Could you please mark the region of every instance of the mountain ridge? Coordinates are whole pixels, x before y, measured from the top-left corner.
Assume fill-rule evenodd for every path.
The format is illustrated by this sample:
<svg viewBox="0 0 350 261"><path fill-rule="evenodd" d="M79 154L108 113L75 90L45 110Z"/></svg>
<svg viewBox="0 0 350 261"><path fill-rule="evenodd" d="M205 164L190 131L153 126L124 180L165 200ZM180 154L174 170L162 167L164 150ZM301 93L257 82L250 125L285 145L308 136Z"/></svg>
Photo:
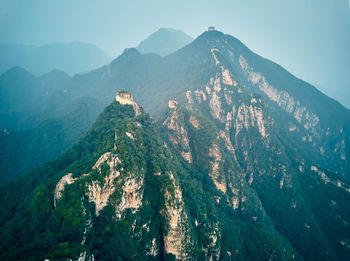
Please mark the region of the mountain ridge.
<svg viewBox="0 0 350 261"><path fill-rule="evenodd" d="M332 105L337 112L335 116L327 112L323 114L323 109L314 105L312 100L308 104L297 107L292 114L285 110L288 99L293 98L295 104L302 101L300 93L294 98L293 88L286 90L283 83L275 86L268 82L274 76L270 73L267 77L259 69L271 68L271 62L262 57L253 59L256 55L237 39L216 31L204 33L192 43L174 53L162 58L156 55L142 55L136 54L131 58L124 54L117 58L109 65L100 68L89 73L75 76L66 92L62 94L63 100L71 101L82 96L96 97L102 104L107 105L111 96L118 89L126 89L132 92L136 98L157 121L161 118L168 106L168 100L175 98L180 101L186 99L186 91L205 85L209 78L209 74L211 69L208 65L212 55L211 48L219 48L218 56L223 56L222 61L237 81L251 93L258 93L263 96L276 119L281 119L278 126L284 134L284 139L289 140L294 139L299 141L294 145L309 158L321 165L330 164L324 167L346 177L349 170L348 157L346 150L348 146L348 130L342 126L347 123L348 111L337 104ZM286 70L281 67L274 65L272 67L281 82L289 81L291 76ZM321 130L307 130L304 125L312 123L305 118L311 115L316 116L320 122ZM278 100L273 96L269 97L262 87L264 83L263 79L275 88L268 90L278 90ZM243 59L239 59L240 49L249 54L243 53L248 65L247 69L242 69ZM296 79L292 78L294 82L288 86L300 85L309 88L305 83L301 83ZM260 77L260 82L256 84L250 80L254 77ZM152 100L155 96L159 97L159 104L155 104ZM325 97L324 104L328 104L330 100ZM314 95L323 96L316 91ZM305 117L298 122L299 116ZM254 62L260 64L257 68Z"/></svg>
<svg viewBox="0 0 350 261"><path fill-rule="evenodd" d="M0 214L0 225L5 231L0 240L1 258L7 260L30 257L34 260L38 258L83 260L140 259L156 260L161 259L192 260L200 259L227 260L231 259L312 260L328 259L341 260L349 256L346 221L350 219L346 202L350 197L350 185L344 182L345 189L328 181L329 173L309 164L292 149L282 143L268 109L259 95L251 95L240 88L220 64L216 64L213 50L211 62L217 65L205 87L186 92L186 101L169 101L167 113L160 129L127 91L118 91L115 100L107 106L89 131L70 149L57 160L49 163L16 183L0 189L0 196L4 204ZM227 113L232 114L232 118L222 117ZM20 185L22 193L16 194ZM15 204L24 201L22 205Z"/></svg>
<svg viewBox="0 0 350 261"><path fill-rule="evenodd" d="M27 70L36 75L40 75L56 69L60 69L72 75L79 73L83 73L103 65L107 63L112 59L95 45L76 41L75 42L65 43L57 43L45 44L40 46L16 44L12 44L0 45L0 55L2 56L2 60L0 63L0 73L2 73L14 66L19 66L23 67ZM74 57L74 62L68 62L66 61Z"/></svg>
<svg viewBox="0 0 350 261"><path fill-rule="evenodd" d="M190 43L193 39L182 31L169 28L161 28L153 33L140 43L136 48L142 53L155 53L161 56L165 56L170 54L186 45Z"/></svg>

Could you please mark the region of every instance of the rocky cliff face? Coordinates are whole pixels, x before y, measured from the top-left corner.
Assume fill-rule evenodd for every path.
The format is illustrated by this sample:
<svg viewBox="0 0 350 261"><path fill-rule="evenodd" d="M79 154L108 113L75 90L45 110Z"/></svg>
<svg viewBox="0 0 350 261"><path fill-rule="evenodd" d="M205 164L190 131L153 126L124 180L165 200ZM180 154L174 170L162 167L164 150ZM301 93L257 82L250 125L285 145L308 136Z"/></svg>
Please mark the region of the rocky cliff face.
<svg viewBox="0 0 350 261"><path fill-rule="evenodd" d="M192 163L192 155L190 149L188 134L184 127L185 126L181 126L181 122L183 121L183 117L184 117L177 107L178 105L177 101L173 100L169 100L169 108L170 110L169 115L163 123L163 126L166 126L169 131L168 136L172 143L180 153L182 157L190 163Z"/></svg>
<svg viewBox="0 0 350 261"><path fill-rule="evenodd" d="M299 176L306 168L310 168L303 159L297 167L285 153L289 148L279 140L274 117L270 114L262 96L249 93L250 89L239 84L239 78L235 79L234 74L223 58L218 47L211 50L213 68L213 73L208 83L201 88L187 91L183 93L185 104L176 104L176 113L171 109L164 123L168 133L169 140L177 151L184 155L179 145L185 146L187 151L191 152L191 165L201 164L196 156L196 149L200 147L194 133L202 129L205 125L199 119L210 120L215 127L211 130L212 138L206 141L205 153L200 154L206 159L207 174L211 179L220 196L215 197L218 203L226 201L236 213L253 222L273 222L280 233L306 258L312 258L313 254L307 254L309 249L323 245L324 249L319 249L319 256L334 258L346 248L334 253L333 242L325 243L329 232L322 229L322 223L317 217L313 217L308 214L313 211L308 203L310 198L307 191L302 192L302 183L306 182ZM316 114L310 111L297 100L284 91L279 91L269 84L265 78L260 74L253 72L244 59L239 57L240 65L251 83L257 85L264 95L291 116L296 121L295 125L288 128L290 132L303 128L308 134L309 139L318 139L324 136L320 121ZM318 181L328 185L332 184L338 186L339 190L348 191L348 186L340 181L332 181L326 174L315 167L311 167L312 171L319 173ZM309 233L306 245L301 245L298 238L303 238L305 233ZM176 133L186 134L186 140L180 135L172 135L174 129L181 130ZM293 218L293 225L299 232L290 229L290 223ZM336 242L344 242L339 234ZM345 229L346 223L340 225ZM299 214L304 218L298 219Z"/></svg>
<svg viewBox="0 0 350 261"><path fill-rule="evenodd" d="M114 130L112 151L103 153L93 165L88 173L73 178L72 173L63 176L58 182L55 189L54 204L55 208L64 208L64 202L60 202L63 197L76 197L76 200L81 202L81 215L87 219L82 236L81 246L86 249L79 254L79 260L88 260L92 258L101 258L92 251L88 251L89 236L96 228L100 215L105 216L106 208L113 209L110 218L118 224L130 222L130 226L124 227L131 240L139 241L145 244L142 251L142 255L159 258L165 255L171 255L180 260L191 259L191 253L194 243L193 238L190 233L190 223L183 199L182 192L177 180L171 169L159 167L159 165L164 164L164 159L156 159L155 154L150 147L146 147L149 139L153 139L159 135L146 128L149 122L142 122L145 115L142 110L129 93L122 91L116 94L116 102L120 104L119 109L123 111L123 106L131 106L135 116L129 118L125 118L117 124ZM147 191L152 182L158 182L162 179L167 185L160 186L157 192L159 198L151 198ZM156 216L145 218L146 211L150 204L157 204L158 213L154 208ZM163 144L156 140L155 145L161 154L166 154L170 153ZM153 229L164 230L162 236ZM155 226L156 219L161 219L162 223ZM157 166L150 167L151 162L157 162ZM161 206L156 202L160 197L162 202ZM75 185L74 195L70 194ZM131 257L135 255L137 253L132 253Z"/></svg>
<svg viewBox="0 0 350 261"><path fill-rule="evenodd" d="M316 112L305 104L295 96L286 90L279 90L269 82L261 72L257 72L251 67L243 56L239 56L239 61L243 74L253 90L264 95L271 104L278 107L289 116L287 122L282 123L290 138L292 136L295 143L301 143L303 147L306 147L313 152L312 154L314 159L320 158L330 162L330 155L332 155L332 161L336 160L337 164L331 167L341 175L346 176L347 171L346 167L348 146L346 142L349 137L343 133L343 127L336 126L324 119L320 119Z"/></svg>

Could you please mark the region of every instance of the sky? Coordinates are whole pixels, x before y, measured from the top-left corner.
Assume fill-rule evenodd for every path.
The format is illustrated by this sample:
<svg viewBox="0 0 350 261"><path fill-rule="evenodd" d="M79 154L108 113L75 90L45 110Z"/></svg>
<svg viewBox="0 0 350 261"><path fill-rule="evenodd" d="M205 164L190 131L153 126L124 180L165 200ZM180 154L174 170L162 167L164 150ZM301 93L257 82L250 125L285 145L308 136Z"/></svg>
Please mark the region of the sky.
<svg viewBox="0 0 350 261"><path fill-rule="evenodd" d="M0 44L17 43L40 45L48 43L79 41L95 44L110 55L116 58L126 47L134 47L152 33L162 27L168 27L181 30L195 38L203 32L210 25L227 34L231 34L239 39L255 52L278 63L298 77L311 83L330 96L350 107L350 25L350 0L219 0L213 1L199 0L31 0L0 0Z"/></svg>

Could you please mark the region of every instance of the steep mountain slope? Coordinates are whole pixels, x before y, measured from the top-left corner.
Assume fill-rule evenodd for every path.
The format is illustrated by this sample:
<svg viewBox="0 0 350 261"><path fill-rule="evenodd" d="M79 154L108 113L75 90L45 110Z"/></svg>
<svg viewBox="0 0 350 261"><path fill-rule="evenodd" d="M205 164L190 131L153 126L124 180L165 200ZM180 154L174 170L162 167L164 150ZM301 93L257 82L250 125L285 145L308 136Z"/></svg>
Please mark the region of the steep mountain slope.
<svg viewBox="0 0 350 261"><path fill-rule="evenodd" d="M179 49L193 41L193 39L182 31L176 30L169 28L162 28L152 34L140 43L137 49L140 53L153 53L157 54L161 56L165 56Z"/></svg>
<svg viewBox="0 0 350 261"><path fill-rule="evenodd" d="M62 126L41 134L42 127L37 128L39 139L49 139L43 143L35 142L45 149L45 154L54 156L53 149L64 150L85 130L92 124L96 113L109 103L117 89L130 90L156 121L152 120L126 91L119 91L114 102L106 108L88 132L70 149L56 160L0 189L0 258L4 260L25 259L124 260L166 260L348 260L350 256L350 184L341 177L349 179L349 111L308 84L294 77L277 65L254 54L235 38L217 31L209 31L204 33L189 45L166 57L150 54L141 55L136 49L128 49L110 64L88 73L74 76L66 87L55 92L57 114L70 111L74 102L87 101L84 106L78 107L72 118L63 117L65 132L61 138ZM22 157L0 155L12 173L23 162L29 162L25 150ZM32 159L41 152L38 148L31 155ZM63 146L58 148L53 145L62 140ZM74 129L77 135L66 135ZM11 137L11 133L3 132L3 136ZM31 147L24 143L17 147ZM13 141L4 144L10 148ZM34 139L28 134L28 142ZM40 158L42 162L50 158Z"/></svg>
<svg viewBox="0 0 350 261"><path fill-rule="evenodd" d="M241 215L246 215L253 221L259 221L261 217L248 208L252 200L247 194L246 187L251 188L257 193L261 206L272 221L275 227L306 260L343 260L349 257L348 238L350 232L348 226L348 198L350 194L349 184L338 179L333 175L310 165L284 142L284 138L279 133L274 119L270 113L261 96L247 93L237 81L226 66L224 58L216 48L211 50L212 54L212 62L217 68L213 71L207 84L197 89L186 91L186 99L182 103L181 107L177 101L169 101L170 112L163 124L167 129L169 140L184 159L195 168L204 167L218 190L223 194L218 200L224 199L232 204L233 210ZM230 151L238 164L228 160L221 151L223 147ZM238 165L242 169L241 174L232 179L230 173L235 173L234 168ZM213 127L208 130L208 120ZM329 191L338 191L336 196ZM316 198L325 193L321 198ZM324 211L328 213L326 218ZM221 141L222 145L217 144Z"/></svg>
<svg viewBox="0 0 350 261"><path fill-rule="evenodd" d="M72 75L78 73L86 72L99 67L109 62L112 59L95 45L78 42L73 42L71 43L55 43L43 45L38 47L36 46L16 44L0 45L0 57L2 57L0 64L0 74L15 66L19 66L24 68L34 74L39 75L44 74L56 69L62 70Z"/></svg>
<svg viewBox="0 0 350 261"><path fill-rule="evenodd" d="M350 173L349 164L349 149L350 139L349 135L350 125L350 111L345 108L335 101L324 95L311 85L296 78L279 66L272 62L262 58L253 53L236 39L218 32L213 32L211 43L216 45L219 51L226 59L230 64L232 69L239 77L246 89L253 93L258 93L262 95L271 109L277 124L284 136L289 141L294 141L293 146L297 146L300 152L319 164L325 164L324 167L332 170L343 176L349 178Z"/></svg>
<svg viewBox="0 0 350 261"><path fill-rule="evenodd" d="M176 99L180 102L186 101L186 91L192 91L203 87L208 83L213 72L219 67L224 66L226 75L229 73L241 90L248 94L259 94L274 120L276 131L285 144L298 150L298 153L312 164L320 166L331 171L348 180L350 176L350 150L349 111L335 101L322 94L310 85L294 77L279 66L253 53L238 40L233 37L217 31L210 31L204 33L190 44L170 55L163 57L153 54L140 54L136 49L126 49L123 54L108 65L86 74L77 75L73 77L66 89L58 94L56 106L52 106L55 110L64 111L76 100L85 97L96 99L102 106L96 108L96 116L109 102L111 97L117 90L124 89L132 92L135 97L157 121L161 120L168 107L168 99ZM220 64L213 62L213 53ZM94 120L92 117L87 124L91 125ZM153 101L157 96L157 102Z"/></svg>
<svg viewBox="0 0 350 261"><path fill-rule="evenodd" d="M187 155L184 161L179 159L162 139L153 121L134 100L128 92L120 91L111 105L107 107L87 134L67 152L59 158L16 182L0 190L2 206L0 214L1 237L0 244L2 260L24 259L31 260L43 259L116 260L120 259L153 260L163 259L190 260L207 259L284 260L302 258L276 229L253 188L247 182L228 139L224 134L216 138L217 129L210 121L199 116L189 122L193 127L193 144L206 146L193 153L190 161ZM185 121L187 115L172 106L164 125L173 131L169 137L176 136ZM201 166L200 158L208 163ZM218 186L225 180L227 186ZM207 138L209 143L202 141Z"/></svg>

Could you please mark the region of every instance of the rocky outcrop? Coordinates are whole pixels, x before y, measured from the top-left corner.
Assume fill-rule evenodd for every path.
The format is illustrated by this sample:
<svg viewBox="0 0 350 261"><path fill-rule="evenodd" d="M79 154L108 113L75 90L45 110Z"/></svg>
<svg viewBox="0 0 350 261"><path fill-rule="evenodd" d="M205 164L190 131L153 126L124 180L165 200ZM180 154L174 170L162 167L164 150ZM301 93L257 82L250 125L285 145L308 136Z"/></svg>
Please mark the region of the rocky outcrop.
<svg viewBox="0 0 350 261"><path fill-rule="evenodd" d="M212 48L211 50L213 58L217 67L220 68L221 72L221 74L220 76L222 84L227 85L233 86L237 86L238 85L237 81L234 81L231 76L230 71L226 68L223 65L218 58L219 49L217 48Z"/></svg>
<svg viewBox="0 0 350 261"><path fill-rule="evenodd" d="M74 183L75 179L72 177L72 173L69 173L61 178L57 184L55 189L54 198L54 207L56 207L57 201L59 201L63 195L64 189L66 185L70 185L70 184Z"/></svg>
<svg viewBox="0 0 350 261"><path fill-rule="evenodd" d="M95 203L96 215L100 214L99 213L107 204L110 196L115 192L116 188L114 184L114 180L118 177L120 173L118 171L114 171L109 174L109 175L105 177L102 184L98 181L94 181L93 180L91 184L88 184L87 191L87 195L89 199L90 202L94 202Z"/></svg>
<svg viewBox="0 0 350 261"><path fill-rule="evenodd" d="M170 188L164 191L165 205L165 210L163 214L167 220L169 225L167 229L167 232L164 238L164 247L165 253L171 254L175 256L177 260L186 260L190 259L189 253L190 245L193 244L189 234L188 221L188 217L184 207L181 188L177 184L173 174L169 172L168 175L172 184L170 191Z"/></svg>
<svg viewBox="0 0 350 261"><path fill-rule="evenodd" d="M260 73L255 72L252 67L250 67L246 60L243 56L239 56L239 61L241 68L246 75L248 79L252 84L257 85L260 90L272 101L276 103L278 106L291 115L307 130L311 131L315 136L319 136L319 128L320 130L319 121L320 121L316 114L315 114L302 105L300 101L297 100L286 91L278 90L270 84L268 82L266 78Z"/></svg>
<svg viewBox="0 0 350 261"><path fill-rule="evenodd" d="M110 152L107 152L100 157L96 162L92 168L92 170L96 170L101 174L101 168L102 164L106 163L109 167L109 175L105 176L102 183L96 180L92 181L92 183L87 185L87 195L90 202L94 202L96 207L96 216L107 205L109 197L115 190L114 180L120 175L120 172L116 170L118 162L120 164L120 160L117 155ZM61 180L56 185L54 201L54 205L56 208L57 201L62 197L64 190L65 185L69 185L73 183L78 179L82 180L87 177L90 176L91 172L90 173L84 174L77 178L72 178L72 172L61 178Z"/></svg>
<svg viewBox="0 0 350 261"><path fill-rule="evenodd" d="M77 261L93 261L95 260L94 255L90 255L85 251L81 253L80 252L79 259L78 257Z"/></svg>
<svg viewBox="0 0 350 261"><path fill-rule="evenodd" d="M225 194L227 190L226 180L224 176L220 174L220 164L222 159L220 151L218 145L214 143L209 149L209 154L208 154L211 160L210 161L210 167L209 174L213 181L217 189L221 191L221 192Z"/></svg>
<svg viewBox="0 0 350 261"><path fill-rule="evenodd" d="M123 183L119 192L121 196L117 205L113 204L115 208L117 218L121 218L123 213L127 209L132 209L133 213L142 206L143 193L144 189L144 177L145 173L129 173L129 177L122 181Z"/></svg>
<svg viewBox="0 0 350 261"><path fill-rule="evenodd" d="M118 156L117 155L110 152L107 152L101 156L92 168L92 169L96 169L100 171L101 171L101 165L105 162L106 162L110 169L110 172L114 175L115 175L117 164L120 163L120 160Z"/></svg>
<svg viewBox="0 0 350 261"><path fill-rule="evenodd" d="M320 177L325 184L330 184L335 186L349 193L350 193L350 185L340 180L333 177L334 178L330 178L330 177L326 175L325 171L321 170L317 167L315 166L311 166L311 171L316 172Z"/></svg>
<svg viewBox="0 0 350 261"><path fill-rule="evenodd" d="M346 177L349 170L348 158L349 142L343 143L342 139L349 140L349 134L343 132L343 123L339 123L338 114L343 109L338 107L338 111L333 115L329 115L314 105L314 102L305 100L298 94L293 95L289 92L281 87L272 85L267 78L260 72L255 71L254 69L242 55L239 56L238 63L248 83L250 91L256 91L263 94L271 103L279 107L281 110L276 109L276 113L278 113L277 120L280 120L280 127L290 131L286 134L287 138L292 139L299 146L303 147L308 152L304 155L316 164L320 165L337 173ZM284 114L280 112L286 112L290 117L287 124ZM288 124L288 128L283 126Z"/></svg>
<svg viewBox="0 0 350 261"><path fill-rule="evenodd" d="M117 170L117 166L120 162L118 156L109 152L107 152L101 156L94 166L93 168L101 172L101 166L105 161L110 168L109 175L105 176L102 183L95 179L91 184L87 184L87 195L90 202L94 202L96 207L96 216L108 203L111 195L117 191L117 187L122 189L117 192L120 196L117 203L113 203L118 218L121 218L123 212L127 209L137 210L142 204L143 192L143 182L145 173L141 170L140 174L136 169L134 173L128 173L120 180L117 179L121 173Z"/></svg>
<svg viewBox="0 0 350 261"><path fill-rule="evenodd" d="M200 129L200 123L197 118L193 115L191 115L190 114L189 121L194 128L196 129Z"/></svg>
<svg viewBox="0 0 350 261"><path fill-rule="evenodd" d="M208 240L208 245L204 246L202 250L207 260L220 260L221 248L221 235L218 222L211 224L206 224L207 228L209 232L207 236Z"/></svg>
<svg viewBox="0 0 350 261"><path fill-rule="evenodd" d="M218 134L217 138L218 140L221 139L224 141L225 146L228 151L232 153L232 157L233 156L235 160L237 160L234 147L233 146L229 136L225 131L219 131Z"/></svg>
<svg viewBox="0 0 350 261"><path fill-rule="evenodd" d="M188 136L186 128L183 126L184 120L181 110L178 107L177 101L169 100L169 107L170 111L168 116L163 123L163 126L167 128L168 132L168 138L175 148L187 162L192 163L192 155Z"/></svg>
<svg viewBox="0 0 350 261"><path fill-rule="evenodd" d="M257 127L261 136L265 138L269 136L266 130L264 117L262 108L258 107L251 103L250 105L241 104L237 109L237 114L232 117L236 119L234 124L236 133L236 137L240 131L244 128L247 130L251 127Z"/></svg>

